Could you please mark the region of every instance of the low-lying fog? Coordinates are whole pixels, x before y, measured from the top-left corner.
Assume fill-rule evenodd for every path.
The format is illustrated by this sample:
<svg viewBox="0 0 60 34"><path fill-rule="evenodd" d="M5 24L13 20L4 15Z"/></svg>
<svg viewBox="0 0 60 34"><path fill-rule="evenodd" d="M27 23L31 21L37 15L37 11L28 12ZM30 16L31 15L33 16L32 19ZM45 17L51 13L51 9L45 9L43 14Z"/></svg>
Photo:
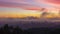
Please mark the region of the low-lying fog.
<svg viewBox="0 0 60 34"><path fill-rule="evenodd" d="M0 26L4 26L2 25L7 24L10 26L17 26L17 25L22 28L25 29L25 28L38 27L55 27L59 25L60 25L60 20L58 19L59 20L55 19L54 20L52 19L42 19L44 18L40 19L16 19L18 18L14 19L9 19L3 18L5 19L0 19Z"/></svg>

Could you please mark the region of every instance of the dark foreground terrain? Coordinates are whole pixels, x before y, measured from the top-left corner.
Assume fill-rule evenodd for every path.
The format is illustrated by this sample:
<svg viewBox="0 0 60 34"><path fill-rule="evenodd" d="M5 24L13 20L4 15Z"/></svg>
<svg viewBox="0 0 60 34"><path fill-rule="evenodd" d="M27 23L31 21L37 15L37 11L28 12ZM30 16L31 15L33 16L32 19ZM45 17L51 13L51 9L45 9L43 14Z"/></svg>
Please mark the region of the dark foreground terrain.
<svg viewBox="0 0 60 34"><path fill-rule="evenodd" d="M59 33L60 34L60 20L57 21L57 20L52 21L54 20L47 20L47 21L39 19L38 21L38 19L34 20L36 19L32 20L34 19L30 20L22 19L23 20L19 19L0 19L0 34L58 34Z"/></svg>
<svg viewBox="0 0 60 34"><path fill-rule="evenodd" d="M60 33L60 28L53 28L43 27L38 27L40 28L37 27L33 28L29 28L25 30L21 28L18 26L14 27L12 26L8 26L8 24L6 24L2 27L0 27L0 34L56 34ZM58 26L60 27L60 25Z"/></svg>

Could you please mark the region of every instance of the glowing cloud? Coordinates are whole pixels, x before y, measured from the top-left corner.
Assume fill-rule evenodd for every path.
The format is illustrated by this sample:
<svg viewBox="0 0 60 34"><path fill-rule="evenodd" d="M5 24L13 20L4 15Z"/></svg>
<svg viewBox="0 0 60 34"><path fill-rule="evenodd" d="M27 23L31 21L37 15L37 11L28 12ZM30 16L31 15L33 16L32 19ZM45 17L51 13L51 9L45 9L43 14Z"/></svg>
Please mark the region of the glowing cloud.
<svg viewBox="0 0 60 34"><path fill-rule="evenodd" d="M27 14L25 13L26 14L25 16L29 14L30 15L36 16L37 15L37 13L39 14L40 11L39 10L43 8L47 9L47 11L50 10L50 9L53 10L54 7L55 9L60 9L60 0L0 0L0 8L2 8L0 9L0 13L3 14L4 17L4 14L9 15L11 16L12 15L12 16L15 15L16 16L16 14L18 14L19 17L20 17L19 15L22 15L18 13L21 13L24 14L24 12L26 12L26 11L23 11L23 13L22 13L22 11L20 12L20 10L25 9L25 10L29 10ZM11 9L14 10L14 8L18 8L19 9L17 12L17 13L15 13L15 11L12 11L12 14L11 14L11 12L10 12L11 10L8 9ZM34 9L35 11L38 10L38 12L37 13L33 11ZM5 10L5 11L2 11L2 10ZM30 10L32 10L31 13ZM10 14L7 14L7 12ZM6 10L5 8L7 8ZM17 9L15 9L16 11ZM0 16L1 17L2 15ZM12 9L13 8L13 9ZM52 9L51 9L52 8ZM8 10L8 11L7 11ZM6 11L7 11L7 12ZM33 11L33 12L32 12ZM2 12L2 13L1 13ZM30 13L30 14L29 13ZM32 14L31 14L32 13ZM34 14L33 13L34 13ZM13 14L13 15L12 15Z"/></svg>
<svg viewBox="0 0 60 34"><path fill-rule="evenodd" d="M34 9L32 10L36 9L34 10L38 9L38 11L41 7L44 8L53 8L51 7L55 8L57 8L55 7L60 8L60 0L0 0L0 6L13 7L17 8L15 7L17 7L25 9ZM57 4L59 5L56 5ZM57 6L58 6L59 7L57 7Z"/></svg>
<svg viewBox="0 0 60 34"><path fill-rule="evenodd" d="M46 0L46 1L51 3L58 4L60 5L60 0Z"/></svg>

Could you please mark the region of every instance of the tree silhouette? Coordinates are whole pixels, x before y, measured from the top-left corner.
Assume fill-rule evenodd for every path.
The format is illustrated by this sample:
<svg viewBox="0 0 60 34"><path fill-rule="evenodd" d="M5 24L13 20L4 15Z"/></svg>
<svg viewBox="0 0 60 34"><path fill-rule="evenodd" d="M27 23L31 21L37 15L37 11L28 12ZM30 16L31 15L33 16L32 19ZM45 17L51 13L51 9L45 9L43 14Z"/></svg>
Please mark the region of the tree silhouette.
<svg viewBox="0 0 60 34"><path fill-rule="evenodd" d="M10 34L10 30L9 29L8 24L5 24L4 29L3 29L5 34Z"/></svg>
<svg viewBox="0 0 60 34"><path fill-rule="evenodd" d="M26 30L21 29L19 26L16 26L14 29L13 26L8 26L8 24L5 24L3 28L2 26L0 29L0 34L51 34L60 33L60 28L54 28L42 27L36 28L38 27L34 28L30 28ZM59 24L59 26L60 26L60 25Z"/></svg>
<svg viewBox="0 0 60 34"><path fill-rule="evenodd" d="M23 30L18 27L20 26L18 26L13 30L13 34L22 34L23 31L21 31Z"/></svg>

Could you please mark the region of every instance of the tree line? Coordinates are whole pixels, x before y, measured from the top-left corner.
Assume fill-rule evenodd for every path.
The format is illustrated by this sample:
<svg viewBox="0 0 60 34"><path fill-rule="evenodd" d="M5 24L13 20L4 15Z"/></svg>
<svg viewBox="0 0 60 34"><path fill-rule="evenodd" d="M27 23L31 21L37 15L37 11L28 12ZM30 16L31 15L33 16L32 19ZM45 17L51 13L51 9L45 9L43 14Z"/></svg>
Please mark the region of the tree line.
<svg viewBox="0 0 60 34"><path fill-rule="evenodd" d="M6 24L2 27L0 27L0 34L53 34L60 33L60 28L52 28L52 29L47 27L43 27L39 28L38 27L34 28L30 28L26 30L21 29L19 26L14 27L12 26L8 26L8 24Z"/></svg>

